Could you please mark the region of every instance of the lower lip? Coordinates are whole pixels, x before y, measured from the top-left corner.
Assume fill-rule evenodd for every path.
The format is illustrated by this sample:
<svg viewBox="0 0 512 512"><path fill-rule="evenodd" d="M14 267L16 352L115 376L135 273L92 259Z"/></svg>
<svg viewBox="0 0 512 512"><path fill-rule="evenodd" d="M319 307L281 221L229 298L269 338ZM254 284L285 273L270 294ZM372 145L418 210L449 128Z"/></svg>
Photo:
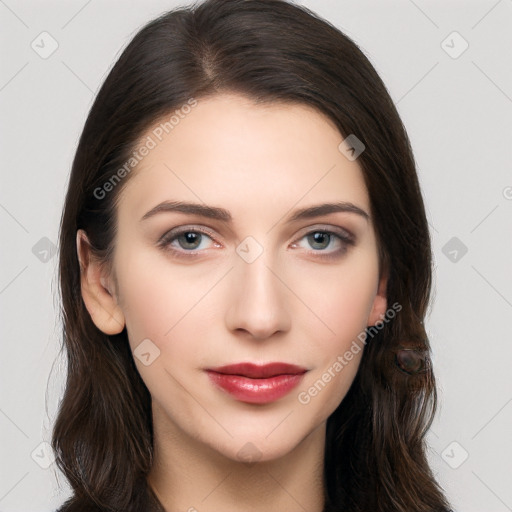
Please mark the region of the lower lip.
<svg viewBox="0 0 512 512"><path fill-rule="evenodd" d="M237 375L231 375L223 374L212 371L207 371L208 376L213 383L236 399L243 402L259 404L268 403L278 400L287 394L300 383L305 373L280 375L269 378L255 379Z"/></svg>

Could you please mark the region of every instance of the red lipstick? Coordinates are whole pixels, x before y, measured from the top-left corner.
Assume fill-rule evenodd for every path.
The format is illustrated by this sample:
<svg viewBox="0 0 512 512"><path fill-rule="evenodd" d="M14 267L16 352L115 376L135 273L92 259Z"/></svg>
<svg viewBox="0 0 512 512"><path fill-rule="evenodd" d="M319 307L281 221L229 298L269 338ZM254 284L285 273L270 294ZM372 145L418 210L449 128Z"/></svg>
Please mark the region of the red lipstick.
<svg viewBox="0 0 512 512"><path fill-rule="evenodd" d="M211 381L218 387L240 401L250 403L260 404L273 402L283 397L299 384L308 369L286 363L276 362L263 365L259 365L251 363L241 363L206 369L207 373Z"/></svg>

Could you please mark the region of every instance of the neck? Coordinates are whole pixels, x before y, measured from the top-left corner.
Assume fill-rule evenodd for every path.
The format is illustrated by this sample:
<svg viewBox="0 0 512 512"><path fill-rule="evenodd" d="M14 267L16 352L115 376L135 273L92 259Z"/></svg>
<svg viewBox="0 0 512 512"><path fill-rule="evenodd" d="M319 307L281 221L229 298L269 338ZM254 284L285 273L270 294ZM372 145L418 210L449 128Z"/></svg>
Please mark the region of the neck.
<svg viewBox="0 0 512 512"><path fill-rule="evenodd" d="M325 500L323 474L326 423L322 424L301 441L292 451L276 459L256 462L244 462L227 457L196 439L192 439L174 425L165 424L165 430L154 423L154 463L148 477L149 484L167 512L185 511L190 512L239 512L243 502L243 509L253 512L285 511L290 512L322 512Z"/></svg>

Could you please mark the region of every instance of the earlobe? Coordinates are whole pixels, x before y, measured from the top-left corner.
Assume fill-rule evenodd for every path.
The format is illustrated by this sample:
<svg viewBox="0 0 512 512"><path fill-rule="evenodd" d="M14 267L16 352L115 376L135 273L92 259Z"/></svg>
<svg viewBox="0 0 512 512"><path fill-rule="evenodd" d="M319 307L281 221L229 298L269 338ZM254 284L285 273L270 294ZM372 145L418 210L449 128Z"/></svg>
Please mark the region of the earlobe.
<svg viewBox="0 0 512 512"><path fill-rule="evenodd" d="M381 277L379 283L377 293L374 299L370 315L368 321L368 326L374 326L377 322L381 322L384 317L385 317L387 308L387 285L388 279L386 274Z"/></svg>
<svg viewBox="0 0 512 512"><path fill-rule="evenodd" d="M117 302L114 291L109 283L109 278L105 275L104 265L93 256L85 231L78 229L76 237L76 241L77 253L80 265L81 294L87 309L95 325L103 332L109 335L118 334L124 329L125 321L124 315L120 307Z"/></svg>

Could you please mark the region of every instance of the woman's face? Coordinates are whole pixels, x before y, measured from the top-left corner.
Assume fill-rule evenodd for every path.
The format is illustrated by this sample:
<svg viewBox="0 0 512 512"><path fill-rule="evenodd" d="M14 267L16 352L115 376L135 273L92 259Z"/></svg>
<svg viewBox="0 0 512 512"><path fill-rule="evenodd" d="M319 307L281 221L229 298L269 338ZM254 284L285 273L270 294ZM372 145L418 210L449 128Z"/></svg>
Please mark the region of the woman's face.
<svg viewBox="0 0 512 512"><path fill-rule="evenodd" d="M343 137L325 116L303 105L257 105L243 96L227 94L203 99L166 134L158 122L140 139L151 147L135 169L120 197L113 269L117 300L123 315L138 371L152 395L154 420L162 432L193 439L233 460L245 457L270 460L288 453L326 420L344 398L356 374L363 351L352 350L353 359L338 372L334 368L368 324L372 325L386 312L385 281L380 282L376 242L366 187L357 160L351 162L338 148ZM245 362L261 365L277 361L298 366L306 372L294 377L284 376L256 381L246 377L220 377L209 369ZM325 204L349 203L362 211L313 211L297 216L298 212ZM183 206L175 209L156 206L166 203Z"/></svg>

